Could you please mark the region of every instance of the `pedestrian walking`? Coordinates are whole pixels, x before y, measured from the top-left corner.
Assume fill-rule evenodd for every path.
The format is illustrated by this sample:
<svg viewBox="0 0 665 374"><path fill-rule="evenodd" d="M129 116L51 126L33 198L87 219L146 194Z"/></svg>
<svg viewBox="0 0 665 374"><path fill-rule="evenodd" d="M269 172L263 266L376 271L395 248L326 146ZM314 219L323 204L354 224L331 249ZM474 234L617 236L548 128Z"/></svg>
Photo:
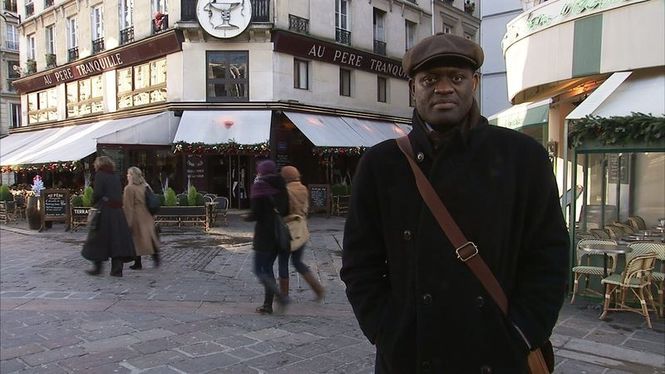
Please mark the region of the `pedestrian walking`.
<svg viewBox="0 0 665 374"><path fill-rule="evenodd" d="M376 347L376 373L526 373L530 368L531 356L540 350L546 357L554 358L548 340L557 319L567 287L569 241L559 202L557 185L545 148L529 136L508 129L490 125L481 115L475 97L484 53L478 44L466 39L448 34L437 34L424 39L404 54L403 65L415 103L409 138L385 141L364 152L354 179L349 213L345 226L341 274L347 295L363 333ZM443 203L452 218L445 218L444 207L436 205L435 200Z"/></svg>
<svg viewBox="0 0 665 374"><path fill-rule="evenodd" d="M255 222L253 242L254 256L254 271L264 289L264 303L255 310L261 314L273 314L273 301L276 296L279 308L284 308L288 303L288 297L280 293L275 278L273 267L278 254L278 246L275 233L275 213L284 216L288 213L288 198L284 179L277 172L276 164L271 160L263 160L257 164L257 176L251 188L250 203L251 211L246 220Z"/></svg>
<svg viewBox="0 0 665 374"><path fill-rule="evenodd" d="M142 171L137 167L133 166L127 169L127 175L128 183L123 192L123 208L126 219L131 232L136 253L134 260L134 264L130 266L130 269L138 270L142 268L141 256L151 256L155 267L158 267L160 263L159 248L159 239L156 232L154 219L147 206L146 199L146 189L151 189L144 179Z"/></svg>
<svg viewBox="0 0 665 374"><path fill-rule="evenodd" d="M114 173L115 166L112 160L106 156L98 156L93 163L96 173L94 178L93 199L93 206L100 211L97 226L89 229L87 238L82 251L82 256L93 262L93 269L86 271L91 275L97 275L101 273L102 267L102 262L111 258L111 276L122 277L123 263L129 261L136 256L134 246L126 219L122 209L122 189L120 178Z"/></svg>
<svg viewBox="0 0 665 374"><path fill-rule="evenodd" d="M316 295L316 301L322 301L325 291L308 266L302 262L302 258L306 244L302 244L299 248L291 248L291 252L280 252L278 256L278 269L280 290L282 294L288 296L289 292L289 274L288 263L290 258L293 265L296 270L308 284ZM286 218L287 223L291 220L299 220L298 224L304 225L304 230L307 230L307 217L309 206L309 194L306 186L301 183L299 170L293 166L284 166L281 170L281 174L285 181L288 194L289 208L289 214Z"/></svg>

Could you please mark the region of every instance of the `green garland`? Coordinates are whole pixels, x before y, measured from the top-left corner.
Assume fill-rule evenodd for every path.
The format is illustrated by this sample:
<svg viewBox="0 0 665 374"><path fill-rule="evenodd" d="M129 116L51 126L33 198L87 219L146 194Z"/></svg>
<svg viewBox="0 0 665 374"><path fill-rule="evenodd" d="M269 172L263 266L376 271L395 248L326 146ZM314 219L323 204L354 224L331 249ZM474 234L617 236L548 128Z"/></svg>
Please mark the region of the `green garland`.
<svg viewBox="0 0 665 374"><path fill-rule="evenodd" d="M269 154L270 149L268 143L262 143L250 145L239 144L234 142L214 144L207 144L198 142L194 143L178 142L173 144L173 152L175 153L182 152L187 153L204 154L208 153L231 154L235 155L240 154L252 154L265 155Z"/></svg>
<svg viewBox="0 0 665 374"><path fill-rule="evenodd" d="M358 147L314 147L312 150L313 155L318 156L328 156L330 155L335 156L356 155L360 155L367 149L363 145Z"/></svg>
<svg viewBox="0 0 665 374"><path fill-rule="evenodd" d="M629 116L616 116L605 118L590 115L574 122L574 125L570 131L568 137L570 148L578 147L586 142L598 140L602 145L611 145L635 143L647 143L665 140L665 117L656 117L649 114L639 113L634 112Z"/></svg>

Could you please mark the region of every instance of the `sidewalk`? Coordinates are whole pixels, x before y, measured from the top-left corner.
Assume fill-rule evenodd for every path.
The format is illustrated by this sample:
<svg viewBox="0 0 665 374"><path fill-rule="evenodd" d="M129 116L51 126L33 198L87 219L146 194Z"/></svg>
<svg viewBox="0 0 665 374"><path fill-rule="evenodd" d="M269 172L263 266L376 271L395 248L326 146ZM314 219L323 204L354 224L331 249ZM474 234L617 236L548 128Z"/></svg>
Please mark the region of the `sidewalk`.
<svg viewBox="0 0 665 374"><path fill-rule="evenodd" d="M140 272L125 268L123 279L107 276L108 264L102 277L90 277L83 272L91 265L79 255L86 231L65 232L61 223L42 233L27 229L26 223L0 226L0 373L53 373L373 373L373 348L360 332L339 279L343 218L312 217L310 221L312 236L305 259L328 291L323 305L312 302L312 293L293 270L291 274L292 304L285 315L259 316L253 310L262 300L262 290L251 272L252 256L251 250L252 224L242 221L239 211L229 211L229 227L214 227L208 234L196 228L184 230L168 229L163 232L163 265L156 270L148 260ZM552 337L557 357L556 373L665 373L665 322L653 316L654 330L647 329L641 317L630 313L612 314L606 322L596 319L600 313L598 301L579 298L575 305L565 305Z"/></svg>

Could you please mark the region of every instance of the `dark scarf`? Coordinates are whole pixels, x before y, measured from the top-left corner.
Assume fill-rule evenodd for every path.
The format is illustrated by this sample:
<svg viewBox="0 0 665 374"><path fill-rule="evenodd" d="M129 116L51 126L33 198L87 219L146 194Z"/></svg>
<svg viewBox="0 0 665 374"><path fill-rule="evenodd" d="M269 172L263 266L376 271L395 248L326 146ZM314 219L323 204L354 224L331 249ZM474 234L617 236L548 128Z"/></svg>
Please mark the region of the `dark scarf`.
<svg viewBox="0 0 665 374"><path fill-rule="evenodd" d="M481 118L479 107L475 98L474 98L470 109L466 117L457 125L444 129L430 130L426 128L424 129L427 134L427 136L435 150L436 151L446 147L450 141L454 138L456 133L460 132L463 140L468 141L468 134L471 129L477 126Z"/></svg>
<svg viewBox="0 0 665 374"><path fill-rule="evenodd" d="M101 165L97 170L97 172L104 172L110 174L114 174L114 168L109 165Z"/></svg>
<svg viewBox="0 0 665 374"><path fill-rule="evenodd" d="M274 174L267 174L269 175L258 176L253 184L251 188L250 195L252 199L265 197L272 196L276 195L279 191L279 179L281 179L281 176ZM281 184L284 184L283 179Z"/></svg>

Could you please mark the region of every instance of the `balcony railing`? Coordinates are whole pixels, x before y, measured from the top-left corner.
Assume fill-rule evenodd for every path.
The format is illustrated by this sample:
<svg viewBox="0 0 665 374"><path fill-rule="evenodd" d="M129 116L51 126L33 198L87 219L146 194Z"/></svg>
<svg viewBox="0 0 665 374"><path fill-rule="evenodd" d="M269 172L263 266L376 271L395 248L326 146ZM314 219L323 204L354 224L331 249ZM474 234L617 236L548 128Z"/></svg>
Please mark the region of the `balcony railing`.
<svg viewBox="0 0 665 374"><path fill-rule="evenodd" d="M46 64L47 68L51 68L56 66L57 64L57 59L55 54L51 53L46 53L45 56Z"/></svg>
<svg viewBox="0 0 665 374"><path fill-rule="evenodd" d="M19 42L17 41L11 40L7 40L6 39L5 44L6 49L11 50L18 51L19 49Z"/></svg>
<svg viewBox="0 0 665 374"><path fill-rule="evenodd" d="M28 59L26 62L26 70L27 74L37 73L36 72L36 61L33 59Z"/></svg>
<svg viewBox="0 0 665 374"><path fill-rule="evenodd" d="M151 20L152 33L154 34L167 30L169 26L168 23L168 14L161 14L160 12L161 16L155 17Z"/></svg>
<svg viewBox="0 0 665 374"><path fill-rule="evenodd" d="M17 13L17 0L4 0L4 10L15 13Z"/></svg>
<svg viewBox="0 0 665 374"><path fill-rule="evenodd" d="M129 43L134 41L134 30L133 26L130 26L120 31L120 43L121 45Z"/></svg>
<svg viewBox="0 0 665 374"><path fill-rule="evenodd" d="M10 92L16 92L16 90L14 86L11 84L17 79L15 78L8 78L7 81L7 91Z"/></svg>
<svg viewBox="0 0 665 374"><path fill-rule="evenodd" d="M309 34L309 21L308 19L289 14L289 30L292 30L301 33Z"/></svg>
<svg viewBox="0 0 665 374"><path fill-rule="evenodd" d="M270 0L251 0L252 10L252 22L257 22L261 23L261 22L265 23L270 22Z"/></svg>
<svg viewBox="0 0 665 374"><path fill-rule="evenodd" d="M104 38L102 37L92 41L92 49L93 53L97 53L100 52L104 50Z"/></svg>
<svg viewBox="0 0 665 374"><path fill-rule="evenodd" d="M181 21L197 21L196 12L196 8L197 0L181 0Z"/></svg>
<svg viewBox="0 0 665 374"><path fill-rule="evenodd" d="M385 56L386 54L386 42L378 40L374 40L374 49L373 47L374 53Z"/></svg>
<svg viewBox="0 0 665 374"><path fill-rule="evenodd" d="M351 43L351 32L340 28L336 28L336 41L343 44L350 45Z"/></svg>
<svg viewBox="0 0 665 374"><path fill-rule="evenodd" d="M54 4L54 0L44 0L44 8L47 8L53 5Z"/></svg>
<svg viewBox="0 0 665 374"><path fill-rule="evenodd" d="M34 13L34 3L29 3L25 5L25 10L26 18L32 16Z"/></svg>
<svg viewBox="0 0 665 374"><path fill-rule="evenodd" d="M68 49L68 61L70 62L75 60L78 59L79 55L78 47L75 47Z"/></svg>

